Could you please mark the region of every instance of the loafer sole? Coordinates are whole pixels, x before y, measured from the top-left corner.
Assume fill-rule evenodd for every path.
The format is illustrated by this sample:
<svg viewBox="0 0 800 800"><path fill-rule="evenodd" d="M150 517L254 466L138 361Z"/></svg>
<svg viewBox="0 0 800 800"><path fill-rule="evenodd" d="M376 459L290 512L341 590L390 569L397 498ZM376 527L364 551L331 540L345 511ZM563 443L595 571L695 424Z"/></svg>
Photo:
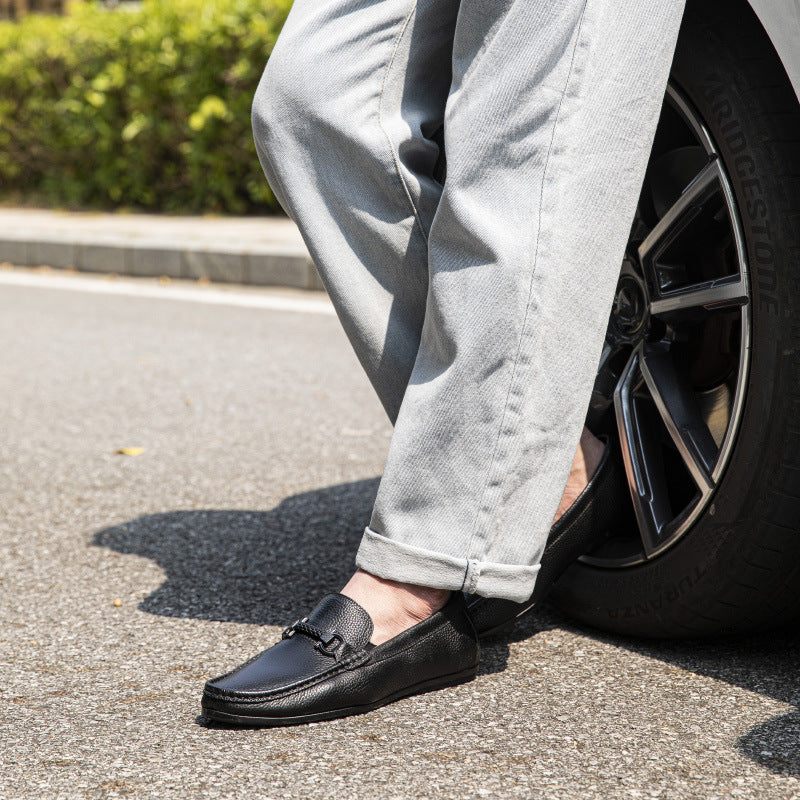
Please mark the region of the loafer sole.
<svg viewBox="0 0 800 800"><path fill-rule="evenodd" d="M271 717L267 716L238 714L221 711L202 705L203 714L208 721L230 725L252 727L283 727L335 719L367 713L401 699L439 689L458 685L471 681L477 675L477 664L470 669L422 682L405 688L373 703L296 716Z"/></svg>

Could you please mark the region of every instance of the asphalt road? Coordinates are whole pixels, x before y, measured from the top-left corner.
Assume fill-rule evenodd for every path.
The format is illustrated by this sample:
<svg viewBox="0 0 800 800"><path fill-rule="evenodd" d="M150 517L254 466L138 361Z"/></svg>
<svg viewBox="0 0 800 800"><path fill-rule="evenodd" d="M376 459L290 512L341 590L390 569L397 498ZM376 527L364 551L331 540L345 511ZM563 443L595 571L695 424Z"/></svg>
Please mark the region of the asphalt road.
<svg viewBox="0 0 800 800"><path fill-rule="evenodd" d="M198 717L202 683L275 641L280 628L344 581L377 484L391 431L333 316L312 311L248 306L247 299L272 296L253 289L238 306L45 288L0 285L0 798L650 798L800 798L800 633L788 632L745 641L699 644L630 642L574 627L550 609L537 614L514 641L485 647L481 674L471 684L394 704L369 716L276 731L208 729ZM119 448L144 448L137 457L115 454Z"/></svg>

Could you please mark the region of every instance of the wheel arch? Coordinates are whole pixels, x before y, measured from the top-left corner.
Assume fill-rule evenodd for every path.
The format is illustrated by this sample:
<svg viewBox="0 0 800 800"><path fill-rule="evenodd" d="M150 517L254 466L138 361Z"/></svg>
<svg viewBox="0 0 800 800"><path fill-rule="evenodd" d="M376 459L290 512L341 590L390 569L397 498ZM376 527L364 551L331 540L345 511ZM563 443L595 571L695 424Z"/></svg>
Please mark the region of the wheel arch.
<svg viewBox="0 0 800 800"><path fill-rule="evenodd" d="M750 6L754 12L776 52L778 58L783 66L800 102L800 49L797 45L800 40L800 5L794 0L748 0ZM691 3L699 0L690 0Z"/></svg>

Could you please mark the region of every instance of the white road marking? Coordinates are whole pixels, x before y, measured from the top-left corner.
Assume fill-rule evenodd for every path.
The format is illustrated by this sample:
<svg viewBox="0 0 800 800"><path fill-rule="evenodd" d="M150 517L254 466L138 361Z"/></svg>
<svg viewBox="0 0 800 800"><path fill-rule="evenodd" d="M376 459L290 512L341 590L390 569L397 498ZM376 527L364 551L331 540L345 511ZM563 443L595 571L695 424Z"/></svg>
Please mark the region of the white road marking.
<svg viewBox="0 0 800 800"><path fill-rule="evenodd" d="M0 275L0 285L5 285L84 292L88 293L180 301L312 314L335 315L335 311L327 298L307 298L268 293L261 290L246 291L210 286L206 287L168 283L162 284L142 279L107 278L49 272L36 272L17 270L1 270Z"/></svg>

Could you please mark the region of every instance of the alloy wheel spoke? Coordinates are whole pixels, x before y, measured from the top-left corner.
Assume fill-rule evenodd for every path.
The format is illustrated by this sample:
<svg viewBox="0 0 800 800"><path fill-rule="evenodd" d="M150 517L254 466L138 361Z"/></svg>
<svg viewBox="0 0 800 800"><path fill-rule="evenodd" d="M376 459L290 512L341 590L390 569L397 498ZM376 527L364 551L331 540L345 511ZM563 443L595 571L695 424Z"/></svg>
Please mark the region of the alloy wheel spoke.
<svg viewBox="0 0 800 800"><path fill-rule="evenodd" d="M716 443L702 417L693 393L676 369L671 355L665 347L654 346L641 350L639 365L645 385L676 448L690 474L703 495L710 493L713 488L712 473L718 454Z"/></svg>
<svg viewBox="0 0 800 800"><path fill-rule="evenodd" d="M609 422L616 425L637 527L629 531L626 526L598 552L582 557L580 561L604 568L629 567L655 558L688 532L706 510L731 456L746 391L750 354L750 284L746 245L737 202L723 162L710 133L690 101L670 83L660 127L622 267L595 390L587 418L606 430ZM681 355L692 353L692 375L697 374L710 391L696 392L681 362Z"/></svg>
<svg viewBox="0 0 800 800"><path fill-rule="evenodd" d="M699 308L710 309L745 305L748 301L747 285L738 274L711 281L691 285L665 293L660 294L658 298L651 301L650 312L653 317L691 309Z"/></svg>
<svg viewBox="0 0 800 800"><path fill-rule="evenodd" d="M659 267L659 259L671 245L676 242L711 199L724 191L724 179L719 160L713 157L686 187L677 199L656 224L638 248L639 259L650 289L653 305L666 298L675 299L672 291L662 291L662 277ZM701 298L695 305L705 305ZM669 309L664 305L659 313ZM651 313L657 312L651 308Z"/></svg>
<svg viewBox="0 0 800 800"><path fill-rule="evenodd" d="M634 395L634 390L642 379L640 350L636 349L632 355L621 377L614 394L614 403L620 444L630 493L645 556L650 557L658 548L663 538L664 530L672 516L661 459L651 426L646 419L642 419Z"/></svg>

